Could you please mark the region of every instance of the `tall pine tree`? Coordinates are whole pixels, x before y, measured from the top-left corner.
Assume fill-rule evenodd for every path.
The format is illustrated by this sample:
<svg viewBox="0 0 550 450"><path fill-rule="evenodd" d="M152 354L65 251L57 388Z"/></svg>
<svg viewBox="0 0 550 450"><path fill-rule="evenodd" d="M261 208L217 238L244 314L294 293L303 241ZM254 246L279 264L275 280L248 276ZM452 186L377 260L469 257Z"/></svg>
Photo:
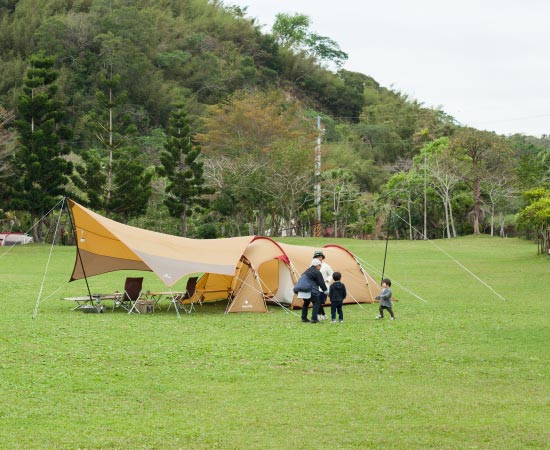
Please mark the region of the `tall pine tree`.
<svg viewBox="0 0 550 450"><path fill-rule="evenodd" d="M71 133L61 122L64 116L61 103L56 98L57 86L54 84L59 74L53 68L55 60L41 52L30 56L30 66L27 70L21 95L18 102L17 119L15 125L19 135L19 146L14 157L14 174L13 191L14 208L28 210L34 223L33 236L36 242L44 242L43 227L47 220L44 216L59 200L61 196L67 195L66 186L74 166L62 156L69 154L69 147L62 145L62 141L70 137Z"/></svg>
<svg viewBox="0 0 550 450"><path fill-rule="evenodd" d="M180 104L175 107L171 114L167 131L168 138L160 157L161 165L158 170L159 174L166 177L168 182L166 188L167 198L163 201L172 216L181 219L181 236L187 236L187 219L192 213L195 206L207 207L208 201L204 196L213 193L212 189L206 186L203 171L203 164L200 160L201 148L193 142L193 138L184 105Z"/></svg>

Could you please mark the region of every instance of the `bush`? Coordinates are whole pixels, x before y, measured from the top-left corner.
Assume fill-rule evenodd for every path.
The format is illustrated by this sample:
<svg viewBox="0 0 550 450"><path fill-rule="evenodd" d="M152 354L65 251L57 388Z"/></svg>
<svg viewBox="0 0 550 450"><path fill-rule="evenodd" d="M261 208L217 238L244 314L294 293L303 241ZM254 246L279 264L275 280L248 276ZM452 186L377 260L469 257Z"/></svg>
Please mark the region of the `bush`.
<svg viewBox="0 0 550 450"><path fill-rule="evenodd" d="M196 237L202 239L214 239L218 237L218 233L215 224L211 223L204 223L196 228Z"/></svg>

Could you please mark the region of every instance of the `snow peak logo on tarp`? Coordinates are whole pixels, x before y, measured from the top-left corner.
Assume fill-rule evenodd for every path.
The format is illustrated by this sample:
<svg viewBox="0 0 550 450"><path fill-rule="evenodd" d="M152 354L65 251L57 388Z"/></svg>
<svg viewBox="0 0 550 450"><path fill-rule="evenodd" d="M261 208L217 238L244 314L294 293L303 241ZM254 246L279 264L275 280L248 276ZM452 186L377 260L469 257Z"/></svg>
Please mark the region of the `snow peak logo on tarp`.
<svg viewBox="0 0 550 450"><path fill-rule="evenodd" d="M241 306L242 309L251 308L254 306L247 300L245 300L243 304Z"/></svg>

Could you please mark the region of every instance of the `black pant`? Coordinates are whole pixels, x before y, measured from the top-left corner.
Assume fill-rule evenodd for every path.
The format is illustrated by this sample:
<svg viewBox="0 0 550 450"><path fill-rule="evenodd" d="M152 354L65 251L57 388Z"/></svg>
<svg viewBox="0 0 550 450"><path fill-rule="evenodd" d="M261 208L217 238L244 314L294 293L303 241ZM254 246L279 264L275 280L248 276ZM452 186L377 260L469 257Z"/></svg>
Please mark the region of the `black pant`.
<svg viewBox="0 0 550 450"><path fill-rule="evenodd" d="M307 299L301 299L303 300L302 313L302 321L306 321L307 319L309 306L311 302L311 298Z"/></svg>
<svg viewBox="0 0 550 450"><path fill-rule="evenodd" d="M393 307L383 306L381 305L379 308L379 313L380 317L383 317L383 310L386 309L389 313L392 318L394 318L394 314L392 308Z"/></svg>
<svg viewBox="0 0 550 450"><path fill-rule="evenodd" d="M341 301L337 301L335 302L331 301L331 319L334 320L336 319L336 312L338 312L339 320L343 322L343 312L342 308L343 302Z"/></svg>
<svg viewBox="0 0 550 450"><path fill-rule="evenodd" d="M319 294L320 300L320 304L318 314L324 316L325 314L324 308L323 306L326 301L327 297L327 296L324 292L320 292Z"/></svg>
<svg viewBox="0 0 550 450"><path fill-rule="evenodd" d="M311 320L315 322L319 321L318 320L319 311L321 304L321 299L320 295L312 294L311 299L310 299L313 305L312 317Z"/></svg>

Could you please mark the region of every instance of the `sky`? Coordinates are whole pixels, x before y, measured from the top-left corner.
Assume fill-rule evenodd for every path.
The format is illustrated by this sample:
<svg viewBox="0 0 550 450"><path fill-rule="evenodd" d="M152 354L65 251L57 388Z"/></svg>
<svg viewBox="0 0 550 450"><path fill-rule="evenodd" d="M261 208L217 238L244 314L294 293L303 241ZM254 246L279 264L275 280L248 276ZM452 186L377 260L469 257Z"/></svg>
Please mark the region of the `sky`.
<svg viewBox="0 0 550 450"><path fill-rule="evenodd" d="M546 0L341 0L334 1L307 0L226 0L225 4L247 7L246 16L257 19L264 32L270 32L276 13L305 14L311 19L310 30L318 34L333 39L349 57L343 68L369 75L383 86L400 92L428 107L440 108L455 118L459 124L506 135L521 133L535 136L550 135L550 1Z"/></svg>

